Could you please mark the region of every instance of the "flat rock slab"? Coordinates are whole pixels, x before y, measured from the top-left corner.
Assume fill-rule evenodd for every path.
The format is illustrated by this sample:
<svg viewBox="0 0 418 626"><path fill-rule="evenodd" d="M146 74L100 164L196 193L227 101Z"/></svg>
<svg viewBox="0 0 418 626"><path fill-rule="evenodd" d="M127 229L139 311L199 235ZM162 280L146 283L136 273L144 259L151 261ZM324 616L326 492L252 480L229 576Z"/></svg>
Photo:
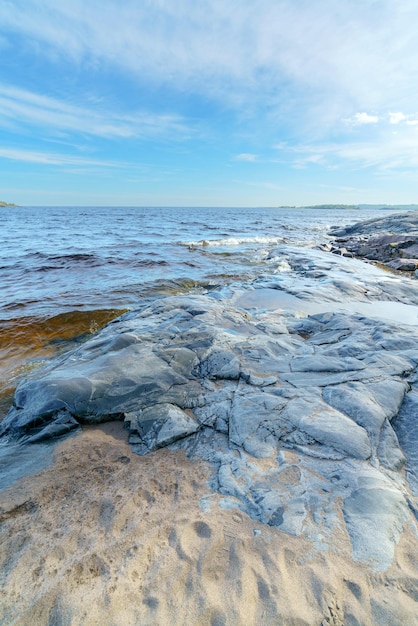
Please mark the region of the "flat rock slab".
<svg viewBox="0 0 418 626"><path fill-rule="evenodd" d="M409 478L416 475L414 452L402 450L391 422L404 410L418 364L418 328L401 329L386 322L340 313L319 314L306 318L289 313L241 308L233 304L233 298L214 293L206 296L166 297L137 312L126 314L77 349L56 360L20 384L15 395L14 404L1 425L1 436L29 443L64 434L78 425L124 419L134 451L142 455L166 446L184 449L189 456L208 460L214 468L212 487L224 495L223 506L240 508L254 518L293 534L331 538L342 519L351 538L354 556L379 570L389 567L404 524L414 522L414 496L404 475L405 461ZM407 420L416 421L417 414L410 411Z"/></svg>

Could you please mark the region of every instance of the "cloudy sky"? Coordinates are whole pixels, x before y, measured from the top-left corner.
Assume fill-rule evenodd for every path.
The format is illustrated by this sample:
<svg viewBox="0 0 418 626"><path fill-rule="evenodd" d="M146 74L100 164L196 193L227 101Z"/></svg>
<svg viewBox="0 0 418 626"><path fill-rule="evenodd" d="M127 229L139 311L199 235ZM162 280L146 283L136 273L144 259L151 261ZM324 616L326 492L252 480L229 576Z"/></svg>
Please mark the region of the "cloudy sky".
<svg viewBox="0 0 418 626"><path fill-rule="evenodd" d="M256 206L300 205L326 203L418 203L418 0L155 0L0 0L0 199L22 204Z"/></svg>

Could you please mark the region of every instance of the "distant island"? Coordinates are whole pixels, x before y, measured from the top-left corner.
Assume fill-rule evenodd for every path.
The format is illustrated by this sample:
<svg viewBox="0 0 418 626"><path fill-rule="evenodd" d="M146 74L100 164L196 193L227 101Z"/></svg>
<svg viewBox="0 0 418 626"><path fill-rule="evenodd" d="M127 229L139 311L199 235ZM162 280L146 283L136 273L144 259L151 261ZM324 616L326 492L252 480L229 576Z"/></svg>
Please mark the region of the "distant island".
<svg viewBox="0 0 418 626"><path fill-rule="evenodd" d="M323 204L319 205L310 205L302 208L317 209L324 209L328 210L341 209L359 209L361 205L355 205L335 204Z"/></svg>
<svg viewBox="0 0 418 626"><path fill-rule="evenodd" d="M0 201L0 207L17 207L18 205L12 203L8 203L6 202Z"/></svg>
<svg viewBox="0 0 418 626"><path fill-rule="evenodd" d="M391 210L398 209L403 211L410 210L418 210L418 204L399 205L377 204L358 204L354 205L336 204L323 204L321 205L314 205L302 207L300 208L319 209L368 209Z"/></svg>

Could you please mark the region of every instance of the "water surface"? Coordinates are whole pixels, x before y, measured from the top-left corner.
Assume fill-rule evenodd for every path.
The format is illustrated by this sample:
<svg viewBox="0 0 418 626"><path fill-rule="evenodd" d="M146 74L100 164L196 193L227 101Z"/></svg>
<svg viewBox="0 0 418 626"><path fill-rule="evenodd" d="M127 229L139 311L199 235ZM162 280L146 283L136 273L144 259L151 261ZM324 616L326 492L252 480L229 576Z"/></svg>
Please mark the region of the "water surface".
<svg viewBox="0 0 418 626"><path fill-rule="evenodd" d="M272 277L292 273L285 251L288 245L307 249L327 239L328 229L384 214L388 211L248 208L48 207L6 208L0 211L0 415L10 406L11 394L17 383L28 371L95 332L110 320L125 311L139 308L154 298L166 294L207 292L233 286L244 291L262 277Z"/></svg>

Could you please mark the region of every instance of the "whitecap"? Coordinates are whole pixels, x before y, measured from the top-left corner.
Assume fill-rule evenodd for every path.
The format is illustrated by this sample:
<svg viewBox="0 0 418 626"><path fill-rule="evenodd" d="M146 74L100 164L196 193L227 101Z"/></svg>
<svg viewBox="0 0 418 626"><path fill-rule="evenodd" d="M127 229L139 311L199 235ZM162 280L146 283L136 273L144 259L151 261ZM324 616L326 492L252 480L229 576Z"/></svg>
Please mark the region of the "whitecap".
<svg viewBox="0 0 418 626"><path fill-rule="evenodd" d="M182 241L178 242L180 245L188 247L209 247L238 246L244 244L276 245L283 242L283 237L245 237L239 238L232 237L228 238L209 240L204 239L197 241Z"/></svg>

